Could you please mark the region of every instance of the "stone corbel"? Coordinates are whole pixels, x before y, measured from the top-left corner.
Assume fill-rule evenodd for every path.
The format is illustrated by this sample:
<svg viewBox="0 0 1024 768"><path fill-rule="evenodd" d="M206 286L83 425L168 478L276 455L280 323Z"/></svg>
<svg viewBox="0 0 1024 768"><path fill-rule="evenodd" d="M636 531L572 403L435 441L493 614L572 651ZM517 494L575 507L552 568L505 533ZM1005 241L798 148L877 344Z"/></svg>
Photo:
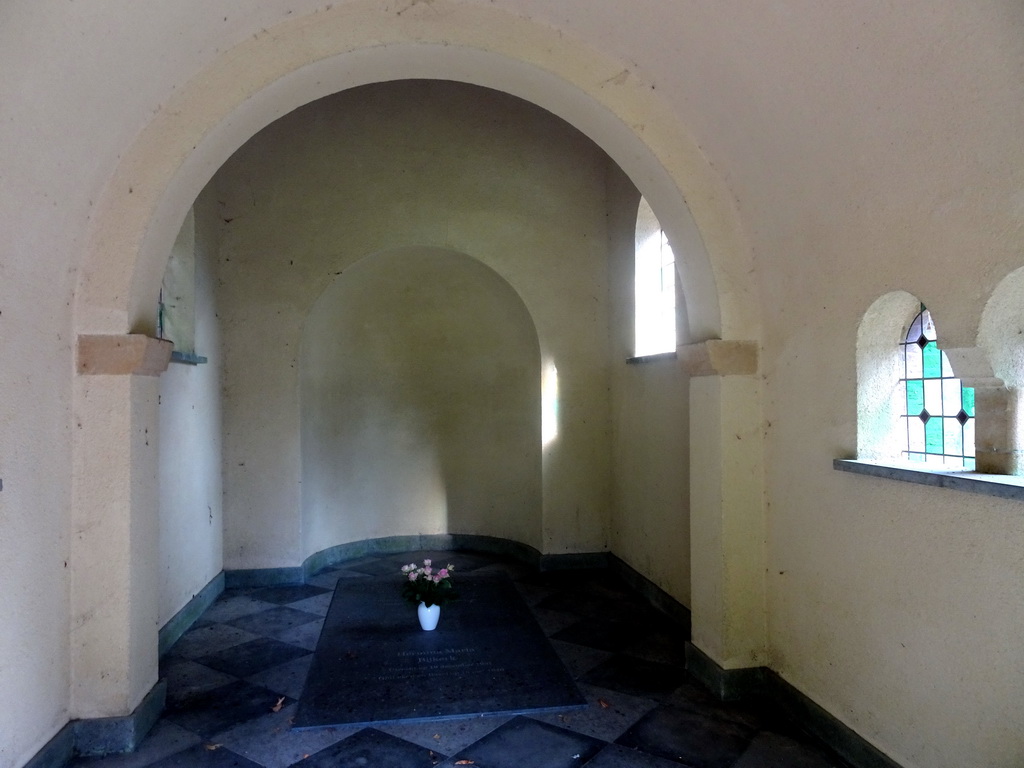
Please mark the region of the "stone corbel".
<svg viewBox="0 0 1024 768"><path fill-rule="evenodd" d="M142 334L121 335L78 335L76 365L79 375L127 375L158 376L167 369L173 347L172 341L151 338Z"/></svg>
<svg viewBox="0 0 1024 768"><path fill-rule="evenodd" d="M677 347L677 357L684 368L691 377L716 376L751 375L758 373L759 357L757 341L722 340L713 339L693 344L685 345Z"/></svg>

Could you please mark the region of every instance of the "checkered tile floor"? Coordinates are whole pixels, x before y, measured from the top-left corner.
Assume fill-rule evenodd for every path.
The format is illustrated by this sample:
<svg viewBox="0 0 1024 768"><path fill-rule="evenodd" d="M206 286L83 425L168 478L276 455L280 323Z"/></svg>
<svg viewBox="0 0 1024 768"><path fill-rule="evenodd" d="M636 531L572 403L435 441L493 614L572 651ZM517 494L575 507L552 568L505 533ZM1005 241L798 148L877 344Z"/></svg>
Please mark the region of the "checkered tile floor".
<svg viewBox="0 0 1024 768"><path fill-rule="evenodd" d="M163 716L136 753L98 758L79 758L71 764L78 768L183 768L197 766L252 768L355 768L359 766L393 768L472 765L478 768L736 768L844 768L846 764L762 705L721 705L687 676L683 663L683 644L689 632L656 613L611 573L600 571L539 573L520 565L469 553L422 552L368 557L320 572L307 585L227 591L173 647L161 662L161 674L168 682L168 702ZM289 729L336 581L397 572L401 564L430 557L457 565L457 572L499 568L509 573L589 702L588 708L559 714L484 717L413 724L389 724L372 728L338 727L297 731Z"/></svg>

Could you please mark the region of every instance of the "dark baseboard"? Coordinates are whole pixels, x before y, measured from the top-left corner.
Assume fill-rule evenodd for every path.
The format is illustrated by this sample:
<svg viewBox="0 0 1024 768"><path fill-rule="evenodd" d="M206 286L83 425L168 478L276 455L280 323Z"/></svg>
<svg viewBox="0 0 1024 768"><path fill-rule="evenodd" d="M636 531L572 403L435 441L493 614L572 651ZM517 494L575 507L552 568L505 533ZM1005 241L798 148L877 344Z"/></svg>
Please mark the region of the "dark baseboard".
<svg viewBox="0 0 1024 768"><path fill-rule="evenodd" d="M301 569L307 579L323 568L336 565L365 556L429 550L471 551L509 557L536 567L542 556L533 547L516 541L487 536L470 534L423 534L419 535L386 537L365 540L338 545L315 553L305 560Z"/></svg>
<svg viewBox="0 0 1024 768"><path fill-rule="evenodd" d="M903 768L901 766L774 672L766 669L764 673L764 694L776 704L792 719L829 746L855 768Z"/></svg>
<svg viewBox="0 0 1024 768"><path fill-rule="evenodd" d="M592 553L574 553L541 555L537 564L540 571L545 571L591 569L604 569L609 567L610 553L606 552L594 552Z"/></svg>
<svg viewBox="0 0 1024 768"><path fill-rule="evenodd" d="M608 552L608 566L633 589L642 595L649 604L657 610L668 616L685 630L686 637L690 637L691 617L691 611L658 586L615 555Z"/></svg>
<svg viewBox="0 0 1024 768"><path fill-rule="evenodd" d="M764 675L766 667L754 667L734 669L724 669L691 642L687 642L685 648L686 666L690 674L722 701L736 701L761 695L764 688Z"/></svg>
<svg viewBox="0 0 1024 768"><path fill-rule="evenodd" d="M134 751L156 723L164 709L166 697L166 681L160 680L146 695L132 713L126 716L75 720L68 723L26 764L25 768L65 768L75 756L90 756L116 754Z"/></svg>
<svg viewBox="0 0 1024 768"><path fill-rule="evenodd" d="M126 716L77 720L73 722L74 730L75 753L83 756L114 754L134 751L158 720L164 708L166 697L166 681L160 679L131 714Z"/></svg>
<svg viewBox="0 0 1024 768"><path fill-rule="evenodd" d="M698 680L722 700L734 700L758 698L770 701L803 729L827 745L854 768L900 768L902 767L773 671L765 667L756 667L736 669L724 669L689 641L686 645L687 670Z"/></svg>
<svg viewBox="0 0 1024 768"><path fill-rule="evenodd" d="M279 568L243 569L224 571L226 589L252 588L259 587L291 585L296 585L304 583L304 575L302 567L281 567Z"/></svg>
<svg viewBox="0 0 1024 768"><path fill-rule="evenodd" d="M168 650L215 601L224 590L226 579L223 571L215 577L163 626L158 633L158 652L161 659Z"/></svg>
<svg viewBox="0 0 1024 768"><path fill-rule="evenodd" d="M39 752L25 764L24 768L65 768L70 762L74 755L74 723L67 723Z"/></svg>

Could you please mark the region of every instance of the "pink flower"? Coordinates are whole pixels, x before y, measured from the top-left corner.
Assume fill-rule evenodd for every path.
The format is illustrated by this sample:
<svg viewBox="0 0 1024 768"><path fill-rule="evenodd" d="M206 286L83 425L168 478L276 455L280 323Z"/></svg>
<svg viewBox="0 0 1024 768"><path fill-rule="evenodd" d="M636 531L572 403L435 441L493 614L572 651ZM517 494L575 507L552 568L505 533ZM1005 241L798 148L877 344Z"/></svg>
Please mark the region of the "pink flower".
<svg viewBox="0 0 1024 768"><path fill-rule="evenodd" d="M432 578L433 583L437 584L440 583L442 577L439 575L434 575Z"/></svg>
<svg viewBox="0 0 1024 768"><path fill-rule="evenodd" d="M409 581L413 582L417 580L418 576L416 573L414 573L410 572L409 574L408 572L408 577Z"/></svg>
<svg viewBox="0 0 1024 768"><path fill-rule="evenodd" d="M443 568L438 572L438 576L442 579L447 578L449 575L449 571L447 568Z"/></svg>
<svg viewBox="0 0 1024 768"><path fill-rule="evenodd" d="M425 559L424 562L424 566L428 566L427 567L431 566L432 562L431 559Z"/></svg>
<svg viewBox="0 0 1024 768"><path fill-rule="evenodd" d="M431 575L432 571L432 570L429 566L422 568L422 572L426 575Z"/></svg>

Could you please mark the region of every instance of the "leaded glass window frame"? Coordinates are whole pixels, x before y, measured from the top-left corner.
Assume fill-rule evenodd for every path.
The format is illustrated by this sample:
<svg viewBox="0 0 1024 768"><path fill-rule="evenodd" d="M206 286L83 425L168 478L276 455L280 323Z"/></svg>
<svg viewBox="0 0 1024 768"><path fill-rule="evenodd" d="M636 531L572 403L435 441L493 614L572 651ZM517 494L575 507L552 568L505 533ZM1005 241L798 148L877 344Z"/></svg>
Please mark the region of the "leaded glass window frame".
<svg viewBox="0 0 1024 768"><path fill-rule="evenodd" d="M906 438L903 456L907 461L974 471L975 467L975 406L973 389L963 386L959 378L955 377L945 353L940 350L934 323L928 310L922 305L920 311L911 323L900 346L902 374L900 381L904 409L900 417Z"/></svg>

